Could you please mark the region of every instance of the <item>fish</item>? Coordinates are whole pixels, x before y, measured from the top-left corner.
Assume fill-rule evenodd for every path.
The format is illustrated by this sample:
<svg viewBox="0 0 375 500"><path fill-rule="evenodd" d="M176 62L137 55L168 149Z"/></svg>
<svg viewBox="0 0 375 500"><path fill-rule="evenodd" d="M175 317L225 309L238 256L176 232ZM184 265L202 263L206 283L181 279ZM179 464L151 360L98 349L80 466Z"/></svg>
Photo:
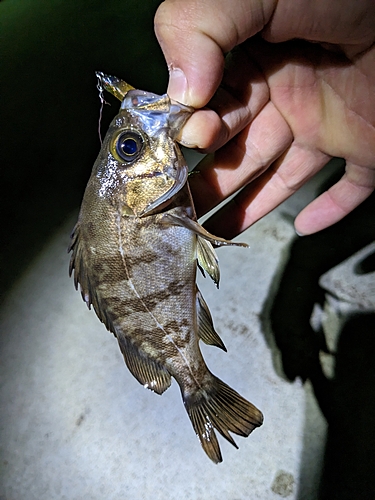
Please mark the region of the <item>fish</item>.
<svg viewBox="0 0 375 500"><path fill-rule="evenodd" d="M214 247L231 245L248 246L212 235L198 223L188 182L188 168L177 142L180 130L195 110L169 98L167 94L161 96L136 89L119 78L98 72L99 89L109 91L121 101L120 110L110 125L85 190L77 222L72 232L69 250L71 254L69 274L74 276L74 284L89 308L93 308L99 319L116 338L128 369L143 386L160 395L170 386L173 377L179 385L184 405L195 432L205 452L215 464L223 461L215 430L238 449L231 433L246 437L263 422L263 415L255 406L209 371L200 350L199 341L227 350L215 329L210 311L196 284L197 269L211 278L219 286L220 272Z"/></svg>

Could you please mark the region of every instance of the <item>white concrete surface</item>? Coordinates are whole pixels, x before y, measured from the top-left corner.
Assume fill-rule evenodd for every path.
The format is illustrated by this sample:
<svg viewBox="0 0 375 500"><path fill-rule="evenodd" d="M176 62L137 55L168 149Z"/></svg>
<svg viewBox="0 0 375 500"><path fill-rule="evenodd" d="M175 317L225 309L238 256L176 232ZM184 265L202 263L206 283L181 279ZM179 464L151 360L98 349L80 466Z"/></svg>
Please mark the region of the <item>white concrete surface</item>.
<svg viewBox="0 0 375 500"><path fill-rule="evenodd" d="M1 314L0 415L0 500L103 500L132 499L276 500L280 498L313 500L316 496L322 451L325 435L325 425L308 385L287 382L275 372L272 347L266 340L260 317L265 302L274 289L277 277L288 254L288 247L295 236L293 226L281 215L286 211L293 214L307 198L303 197L295 198L262 220L241 236L241 240L250 244L250 249L224 248L218 250L222 275L220 291L210 281L199 278L200 288L211 309L215 324L227 347L228 354L207 345L202 347L209 368L261 409L265 417L264 425L246 439L236 437L239 451L220 438L224 462L218 465L211 463L200 448L184 408L176 382L162 397L143 389L127 370L115 339L86 307L67 275L68 257L66 250L73 219L60 229L9 295Z"/></svg>

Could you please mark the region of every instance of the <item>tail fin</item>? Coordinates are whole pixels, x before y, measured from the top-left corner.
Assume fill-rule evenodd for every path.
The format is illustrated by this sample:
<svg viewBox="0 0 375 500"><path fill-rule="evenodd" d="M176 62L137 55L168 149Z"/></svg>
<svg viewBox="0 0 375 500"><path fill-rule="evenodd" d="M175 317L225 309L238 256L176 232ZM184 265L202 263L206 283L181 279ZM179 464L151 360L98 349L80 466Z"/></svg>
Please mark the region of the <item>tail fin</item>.
<svg viewBox="0 0 375 500"><path fill-rule="evenodd" d="M226 384L216 377L212 375L212 382L209 387L195 394L183 395L185 407L190 418L194 429L204 450L210 459L216 463L222 462L222 458L220 448L215 433L215 429L234 446L238 448L229 431L241 436L247 437L254 429L263 424L263 415L258 409Z"/></svg>

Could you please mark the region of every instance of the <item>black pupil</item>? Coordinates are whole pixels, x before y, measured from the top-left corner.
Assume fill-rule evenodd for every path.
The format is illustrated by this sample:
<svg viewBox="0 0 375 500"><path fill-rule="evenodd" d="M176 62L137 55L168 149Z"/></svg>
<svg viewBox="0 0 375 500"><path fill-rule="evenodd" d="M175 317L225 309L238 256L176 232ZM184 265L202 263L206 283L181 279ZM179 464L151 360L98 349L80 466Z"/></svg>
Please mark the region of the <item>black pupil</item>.
<svg viewBox="0 0 375 500"><path fill-rule="evenodd" d="M125 155L131 156L135 154L136 153L138 149L138 145L135 139L133 138L126 138L126 139L122 141L120 147L122 151Z"/></svg>
<svg viewBox="0 0 375 500"><path fill-rule="evenodd" d="M143 146L143 139L141 135L135 132L129 131L125 131L118 137L115 148L118 156L124 161L130 164L136 160L139 156L142 150Z"/></svg>

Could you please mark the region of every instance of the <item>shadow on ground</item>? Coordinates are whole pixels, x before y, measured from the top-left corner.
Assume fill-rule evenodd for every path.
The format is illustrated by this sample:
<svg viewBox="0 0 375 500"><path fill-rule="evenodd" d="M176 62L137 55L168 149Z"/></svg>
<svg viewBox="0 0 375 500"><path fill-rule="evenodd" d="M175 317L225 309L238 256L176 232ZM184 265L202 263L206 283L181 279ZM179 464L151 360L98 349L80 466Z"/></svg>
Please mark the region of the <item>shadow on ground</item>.
<svg viewBox="0 0 375 500"><path fill-rule="evenodd" d="M319 351L328 352L324 334L314 332L309 322L315 303L323 305L325 292L320 287L318 281L320 276L373 241L375 237L375 196L373 196L341 222L315 235L299 238L292 245L289 258L280 281L277 293L271 307L270 318L275 342L281 354L283 371L290 381L298 377L311 381L317 401L328 423L328 432L323 469L321 474L320 499L366 499L375 498L375 485L372 477L375 467L375 405L373 396L375 392L375 315L363 314L348 319L340 334L335 363L336 367L334 377L330 380L325 377L319 359Z"/></svg>

